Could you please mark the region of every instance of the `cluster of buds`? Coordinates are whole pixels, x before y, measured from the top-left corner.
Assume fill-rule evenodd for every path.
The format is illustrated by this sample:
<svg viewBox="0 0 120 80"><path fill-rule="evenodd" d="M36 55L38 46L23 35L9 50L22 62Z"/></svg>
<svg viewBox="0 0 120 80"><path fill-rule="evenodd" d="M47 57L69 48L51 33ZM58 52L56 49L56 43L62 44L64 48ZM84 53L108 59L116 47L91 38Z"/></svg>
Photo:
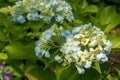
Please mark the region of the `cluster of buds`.
<svg viewBox="0 0 120 80"><path fill-rule="evenodd" d="M0 64L0 80L11 80L12 76L12 72L11 72L6 68L4 64Z"/></svg>
<svg viewBox="0 0 120 80"><path fill-rule="evenodd" d="M60 23L63 23L65 19L66 20L69 22L72 22L74 20L74 16L73 15L71 6L66 1L62 0L23 0L21 1L16 2L16 3L12 8L10 12L10 13L13 17L13 21L14 21L18 22L22 24L22 23L26 22L26 20L30 21L34 21L43 20L44 22L49 24L49 22L50 24L52 20L56 21Z"/></svg>
<svg viewBox="0 0 120 80"><path fill-rule="evenodd" d="M103 31L102 31L98 28L90 24L86 24L84 25L80 25L79 27L75 27L72 31L68 30L63 30L63 27L59 27L56 25L54 25L49 29L44 32L43 33L40 37L39 41L36 42L36 49L35 47L36 54L39 58L43 58L44 59L45 57L48 58L50 59L54 57L54 61L55 61L62 64L64 66L65 66L69 65L74 64L74 65L77 69L79 74L83 74L85 70L84 68L90 68L93 62L104 62L108 60L107 55L110 53L111 49L111 42L108 40L107 40L105 35ZM43 55L45 56L44 58Z"/></svg>

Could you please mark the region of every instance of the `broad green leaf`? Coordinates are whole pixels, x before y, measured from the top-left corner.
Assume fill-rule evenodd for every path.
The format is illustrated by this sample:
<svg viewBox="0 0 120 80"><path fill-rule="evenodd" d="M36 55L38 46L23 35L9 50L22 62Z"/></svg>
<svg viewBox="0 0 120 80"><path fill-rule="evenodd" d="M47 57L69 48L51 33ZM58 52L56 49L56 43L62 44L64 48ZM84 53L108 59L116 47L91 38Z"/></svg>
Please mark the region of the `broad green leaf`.
<svg viewBox="0 0 120 80"><path fill-rule="evenodd" d="M109 33L111 29L115 28L116 26L120 24L120 15L116 13L114 13L114 17L113 17L111 22L110 23L105 29L104 31L108 33Z"/></svg>
<svg viewBox="0 0 120 80"><path fill-rule="evenodd" d="M112 6L108 6L104 8L102 12L101 10L100 19L101 26L102 25L111 24L111 22L114 23L115 25L114 21L115 22L117 21L115 20L118 15L117 16L116 8Z"/></svg>
<svg viewBox="0 0 120 80"><path fill-rule="evenodd" d="M86 0L83 0L80 6L81 9L84 9L88 4Z"/></svg>
<svg viewBox="0 0 120 80"><path fill-rule="evenodd" d="M114 49L119 50L120 52L120 36L115 36L109 35L109 38L112 43L112 44L111 48Z"/></svg>
<svg viewBox="0 0 120 80"><path fill-rule="evenodd" d="M89 5L86 7L85 8L83 11L84 13L88 12L86 13L97 13L98 11L98 7L94 5Z"/></svg>
<svg viewBox="0 0 120 80"><path fill-rule="evenodd" d="M72 68L74 67L68 66L60 66L60 65L56 67L56 74L57 80L71 80L75 78L75 74L74 76L75 72L76 69Z"/></svg>
<svg viewBox="0 0 120 80"><path fill-rule="evenodd" d="M106 78L106 80L118 80L120 79L116 76L111 76L109 73Z"/></svg>
<svg viewBox="0 0 120 80"><path fill-rule="evenodd" d="M40 67L33 69L28 73L30 74L35 78L38 80L56 80L56 76L55 76L54 72L53 72L49 69L44 70L44 68Z"/></svg>
<svg viewBox="0 0 120 80"><path fill-rule="evenodd" d="M39 80L30 74L27 74L25 75L28 79L29 80Z"/></svg>
<svg viewBox="0 0 120 80"><path fill-rule="evenodd" d="M75 79L72 80L99 80L100 79L101 80L99 72L95 69L91 68L87 69L85 69L85 73L83 74L76 74Z"/></svg>
<svg viewBox="0 0 120 80"><path fill-rule="evenodd" d="M5 47L5 51L6 50L8 54L8 58L11 59L25 59L23 58L28 59L37 59L37 57L35 55L34 49L33 48L22 45L22 43L18 42L14 43L13 43Z"/></svg>

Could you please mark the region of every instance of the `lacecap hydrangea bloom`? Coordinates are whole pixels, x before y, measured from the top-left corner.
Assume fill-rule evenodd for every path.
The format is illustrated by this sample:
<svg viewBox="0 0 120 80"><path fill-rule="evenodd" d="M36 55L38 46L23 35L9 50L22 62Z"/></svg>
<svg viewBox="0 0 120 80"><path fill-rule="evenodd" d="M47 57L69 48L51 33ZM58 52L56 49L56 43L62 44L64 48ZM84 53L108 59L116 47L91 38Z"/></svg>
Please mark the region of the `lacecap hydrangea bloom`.
<svg viewBox="0 0 120 80"><path fill-rule="evenodd" d="M37 41L36 42L36 46L35 48L36 54L38 57L43 59L46 58L50 59L54 57L54 61L55 61L62 64L64 66L70 65L73 64L76 68L79 74L83 74L85 72L85 68L90 68L94 62L106 62L108 59L107 55L110 53L111 49L111 42L108 40L107 40L105 35L103 31L102 31L98 28L89 24L84 24L86 25L81 25L77 27L74 27L72 31L68 30L64 30L63 27L59 27L56 25L54 25L49 29L42 33L39 40Z"/></svg>
<svg viewBox="0 0 120 80"><path fill-rule="evenodd" d="M12 72L11 72L6 68L4 64L0 64L0 80L11 80L12 76Z"/></svg>
<svg viewBox="0 0 120 80"><path fill-rule="evenodd" d="M10 12L11 16L12 14L13 20L14 21L21 23L21 24L27 21L34 21L43 20L44 22L49 24L49 22L50 24L52 20L56 21L60 23L63 23L64 20L68 20L66 21L71 22L74 20L73 12L72 14L72 9L69 3L68 3L64 0L24 0L20 1L17 1L15 5L12 8Z"/></svg>

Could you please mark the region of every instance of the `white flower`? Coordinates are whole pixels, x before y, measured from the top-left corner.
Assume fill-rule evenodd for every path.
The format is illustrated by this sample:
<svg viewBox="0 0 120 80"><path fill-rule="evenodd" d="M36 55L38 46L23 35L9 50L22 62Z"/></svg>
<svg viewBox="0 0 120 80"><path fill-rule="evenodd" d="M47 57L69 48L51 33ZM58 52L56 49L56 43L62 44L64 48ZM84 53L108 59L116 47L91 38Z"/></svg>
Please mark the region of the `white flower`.
<svg viewBox="0 0 120 80"><path fill-rule="evenodd" d="M108 41L110 40L106 41L105 45L107 45L103 48L107 51L110 51L111 49L111 45L112 45L110 41Z"/></svg>
<svg viewBox="0 0 120 80"><path fill-rule="evenodd" d="M95 47L97 44L97 40L91 40L91 42L89 44L90 47Z"/></svg>
<svg viewBox="0 0 120 80"><path fill-rule="evenodd" d="M58 63L60 63L64 60L58 55L57 56L56 54L55 59Z"/></svg>
<svg viewBox="0 0 120 80"><path fill-rule="evenodd" d="M79 59L78 59L77 55L73 54L66 54L65 57L65 61L66 59L69 64L73 62L78 62Z"/></svg>
<svg viewBox="0 0 120 80"><path fill-rule="evenodd" d="M84 66L86 68L90 68L91 67L91 63L93 62L89 61L86 60Z"/></svg>
<svg viewBox="0 0 120 80"><path fill-rule="evenodd" d="M89 41L90 40L86 38L82 38L81 43L83 45L87 45Z"/></svg>
<svg viewBox="0 0 120 80"><path fill-rule="evenodd" d="M104 62L108 61L108 59L106 55L102 53L99 54L98 53L96 57L97 61L100 61Z"/></svg>
<svg viewBox="0 0 120 80"><path fill-rule="evenodd" d="M76 65L76 67L79 75L80 74L84 74L85 71L84 68Z"/></svg>

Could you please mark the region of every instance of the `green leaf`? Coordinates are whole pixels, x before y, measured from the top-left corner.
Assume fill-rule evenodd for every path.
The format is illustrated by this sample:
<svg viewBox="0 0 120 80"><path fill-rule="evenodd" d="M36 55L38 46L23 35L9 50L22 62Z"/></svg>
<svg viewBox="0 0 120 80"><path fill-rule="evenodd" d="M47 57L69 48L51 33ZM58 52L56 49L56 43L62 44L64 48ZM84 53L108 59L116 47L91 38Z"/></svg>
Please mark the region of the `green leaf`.
<svg viewBox="0 0 120 80"><path fill-rule="evenodd" d="M0 60L6 60L8 58L7 54L3 53L0 52Z"/></svg>
<svg viewBox="0 0 120 80"><path fill-rule="evenodd" d="M120 67L117 67L115 68L118 74L118 75L120 79Z"/></svg>
<svg viewBox="0 0 120 80"><path fill-rule="evenodd" d="M57 80L71 80L75 78L75 69L73 67L69 66L60 66L60 65L56 67L56 74Z"/></svg>
<svg viewBox="0 0 120 80"><path fill-rule="evenodd" d="M92 67L95 69L101 74L102 72L101 71L99 62L95 62L95 65Z"/></svg>
<svg viewBox="0 0 120 80"><path fill-rule="evenodd" d="M103 63L102 64L101 62L100 67L102 74L108 74L109 72L109 71L111 64L107 62Z"/></svg>
<svg viewBox="0 0 120 80"><path fill-rule="evenodd" d="M54 72L53 72L49 69L44 70L44 68L40 67L33 69L28 73L32 75L30 76L32 76L38 80L56 80L56 78Z"/></svg>
<svg viewBox="0 0 120 80"><path fill-rule="evenodd" d="M8 41L8 39L4 33L3 34L1 30L0 33L0 41Z"/></svg>
<svg viewBox="0 0 120 80"><path fill-rule="evenodd" d="M113 23L116 24L116 19L118 16L117 11L116 13L116 8L112 6L108 6L104 8L101 12L100 17L100 21L101 25L111 24L112 21L112 25ZM117 18L117 20L118 20L118 19Z"/></svg>
<svg viewBox="0 0 120 80"><path fill-rule="evenodd" d="M120 24L120 15L116 13L114 13L114 15L110 23L105 29L104 31L108 33L109 33L111 29L115 28L116 26Z"/></svg>
<svg viewBox="0 0 120 80"><path fill-rule="evenodd" d="M112 47L113 51L115 49L120 51L120 36L117 36L109 35L109 38L112 43L111 49Z"/></svg>
<svg viewBox="0 0 120 80"><path fill-rule="evenodd" d="M83 9L89 4L86 2L88 1L85 0L81 1L81 3L80 8Z"/></svg>
<svg viewBox="0 0 120 80"><path fill-rule="evenodd" d="M85 8L83 11L83 13L87 13L85 12L90 13L97 13L98 11L98 7L95 5L90 5L86 7Z"/></svg>
<svg viewBox="0 0 120 80"><path fill-rule="evenodd" d="M22 43L18 42L14 42L16 43L13 43L5 47L5 51L6 50L8 54L8 58L11 59L25 59L23 58L28 59L37 59L37 57L35 55L34 49L33 48L22 45Z"/></svg>
<svg viewBox="0 0 120 80"><path fill-rule="evenodd" d="M72 80L100 80L98 79L102 80L100 78L100 74L99 73L96 69L90 68L89 69L85 69L85 73L83 74L76 74L75 79Z"/></svg>

